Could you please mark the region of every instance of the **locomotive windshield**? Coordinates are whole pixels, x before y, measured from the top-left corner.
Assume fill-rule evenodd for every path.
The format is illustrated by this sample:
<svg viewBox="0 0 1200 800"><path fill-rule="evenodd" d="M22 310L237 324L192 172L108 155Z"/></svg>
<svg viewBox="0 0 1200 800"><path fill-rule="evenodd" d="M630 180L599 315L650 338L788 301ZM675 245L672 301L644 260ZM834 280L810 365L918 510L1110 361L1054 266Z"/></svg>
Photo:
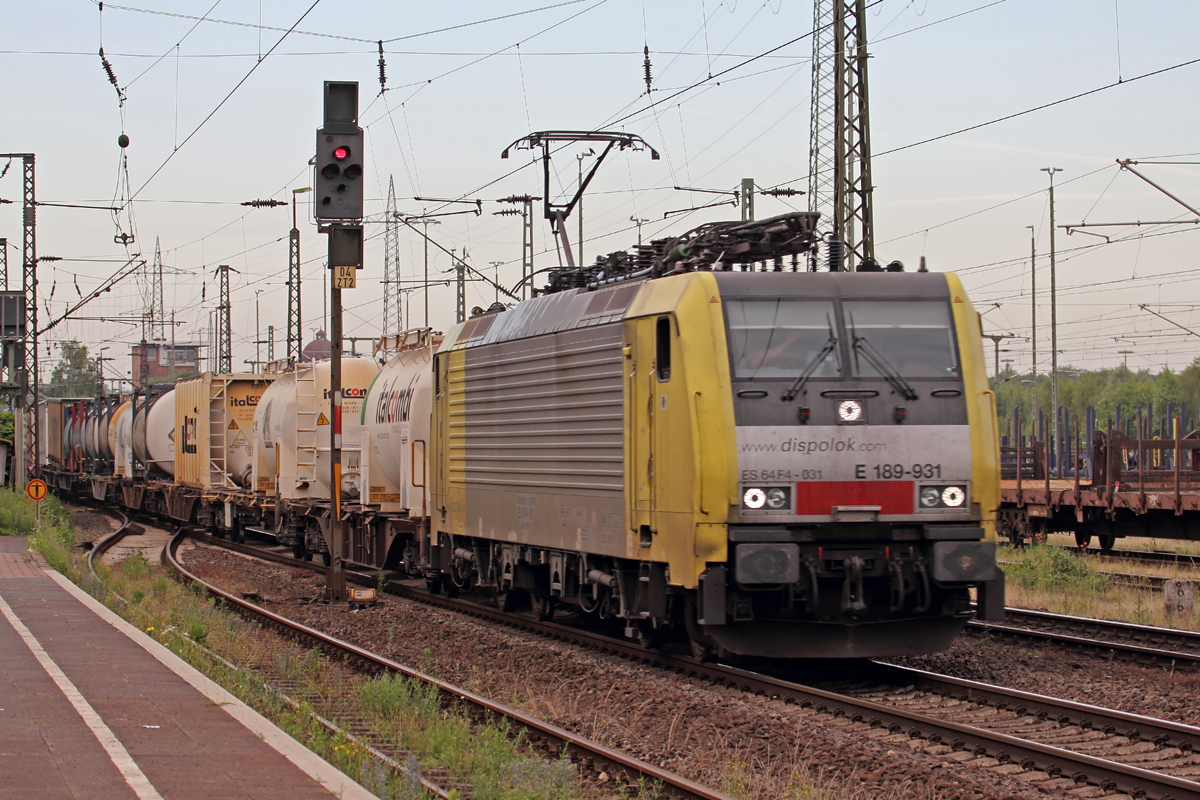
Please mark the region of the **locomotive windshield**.
<svg viewBox="0 0 1200 800"><path fill-rule="evenodd" d="M959 371L954 340L954 332L948 307L944 301L856 301L845 300L843 307L846 328L856 337L867 342L882 356L885 363L905 378L931 378L957 375ZM857 347L851 358L851 370L854 377L880 377L878 365L862 355Z"/></svg>
<svg viewBox="0 0 1200 800"><path fill-rule="evenodd" d="M728 334L735 378L745 379L796 378L822 353L831 338L836 342L836 320L833 302L789 299L729 298L725 300L728 323ZM812 369L811 378L836 377L841 373L836 347Z"/></svg>

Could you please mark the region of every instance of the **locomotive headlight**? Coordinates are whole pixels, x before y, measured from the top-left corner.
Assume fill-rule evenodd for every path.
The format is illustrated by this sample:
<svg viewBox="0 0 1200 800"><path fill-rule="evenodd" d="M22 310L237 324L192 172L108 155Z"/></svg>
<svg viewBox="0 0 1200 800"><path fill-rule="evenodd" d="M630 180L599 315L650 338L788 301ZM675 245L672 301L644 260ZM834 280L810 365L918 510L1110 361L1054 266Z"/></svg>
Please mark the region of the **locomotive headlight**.
<svg viewBox="0 0 1200 800"><path fill-rule="evenodd" d="M788 489L783 488L771 488L766 491L766 504L768 508L775 510L783 509L790 505Z"/></svg>
<svg viewBox="0 0 1200 800"><path fill-rule="evenodd" d="M952 508L956 508L962 505L966 497L965 491L960 486L949 486L944 488L941 494L941 499L944 505Z"/></svg>
<svg viewBox="0 0 1200 800"><path fill-rule="evenodd" d="M919 505L922 510L950 509L959 509L965 504L967 496L967 485L933 485L921 487L918 494Z"/></svg>
<svg viewBox="0 0 1200 800"><path fill-rule="evenodd" d="M844 422L855 422L861 419L863 410L861 404L855 400L845 400L839 404L837 411L840 420Z"/></svg>
<svg viewBox="0 0 1200 800"><path fill-rule="evenodd" d="M750 509L760 509L767 503L767 495L761 488L751 488L746 490L743 496L743 504Z"/></svg>

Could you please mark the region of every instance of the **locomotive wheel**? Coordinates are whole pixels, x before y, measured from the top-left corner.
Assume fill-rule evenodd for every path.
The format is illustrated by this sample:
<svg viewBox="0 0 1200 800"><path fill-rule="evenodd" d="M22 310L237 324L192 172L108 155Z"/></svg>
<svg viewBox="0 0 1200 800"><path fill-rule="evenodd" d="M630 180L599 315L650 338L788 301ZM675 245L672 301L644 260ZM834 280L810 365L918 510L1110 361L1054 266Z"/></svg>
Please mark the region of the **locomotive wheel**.
<svg viewBox="0 0 1200 800"><path fill-rule="evenodd" d="M519 599L519 590L510 589L499 591L496 595L496 604L499 610L508 613L514 612L517 608Z"/></svg>
<svg viewBox="0 0 1200 800"><path fill-rule="evenodd" d="M654 629L646 622L642 622L638 627L635 635L638 643L643 649L651 650L660 649L662 638L660 631Z"/></svg>
<svg viewBox="0 0 1200 800"><path fill-rule="evenodd" d="M693 657L702 662L707 662L712 660L714 652L712 648L708 646L692 640L690 643L691 647L691 653Z"/></svg>
<svg viewBox="0 0 1200 800"><path fill-rule="evenodd" d="M539 621L548 621L553 617L555 608L553 597L533 596L531 599L532 608L535 618Z"/></svg>
<svg viewBox="0 0 1200 800"><path fill-rule="evenodd" d="M311 560L311 553L308 553L302 542L301 544L294 544L292 547L293 558L297 560Z"/></svg>
<svg viewBox="0 0 1200 800"><path fill-rule="evenodd" d="M1113 550L1115 543L1115 536L1108 535L1110 536L1099 536L1098 539L1099 545L1102 552L1110 552Z"/></svg>
<svg viewBox="0 0 1200 800"><path fill-rule="evenodd" d="M1089 545L1091 540L1091 535L1083 532L1075 532L1075 541L1078 547L1086 549Z"/></svg>
<svg viewBox="0 0 1200 800"><path fill-rule="evenodd" d="M440 593L443 577L441 574L426 576L426 589L431 594L436 594Z"/></svg>
<svg viewBox="0 0 1200 800"><path fill-rule="evenodd" d="M322 553L321 552L322 561L325 566L328 567L332 565L332 554L327 551Z"/></svg>
<svg viewBox="0 0 1200 800"><path fill-rule="evenodd" d="M404 567L409 577L416 578L422 576L422 568L419 563L419 555L417 550L410 541L406 546L403 553Z"/></svg>

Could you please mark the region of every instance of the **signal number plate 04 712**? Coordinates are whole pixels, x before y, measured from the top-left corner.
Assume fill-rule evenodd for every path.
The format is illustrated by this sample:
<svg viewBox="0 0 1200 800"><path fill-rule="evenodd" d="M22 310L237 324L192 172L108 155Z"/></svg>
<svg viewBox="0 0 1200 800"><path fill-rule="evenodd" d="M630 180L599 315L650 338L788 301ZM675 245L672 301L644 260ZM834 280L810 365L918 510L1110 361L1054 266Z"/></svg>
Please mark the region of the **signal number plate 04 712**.
<svg viewBox="0 0 1200 800"><path fill-rule="evenodd" d="M333 269L333 288L340 289L352 289L356 288L356 276L357 268L353 266L335 266Z"/></svg>

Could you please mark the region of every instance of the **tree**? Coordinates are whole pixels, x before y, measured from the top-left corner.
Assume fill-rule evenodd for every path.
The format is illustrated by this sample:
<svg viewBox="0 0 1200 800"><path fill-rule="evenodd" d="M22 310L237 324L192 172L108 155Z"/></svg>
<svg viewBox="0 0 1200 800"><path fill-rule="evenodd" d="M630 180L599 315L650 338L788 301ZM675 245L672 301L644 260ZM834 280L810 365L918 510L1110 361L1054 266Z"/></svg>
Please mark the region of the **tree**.
<svg viewBox="0 0 1200 800"><path fill-rule="evenodd" d="M100 390L101 386L100 361L89 357L87 347L76 340L69 340L61 343L58 363L54 367L49 385L43 386L44 394L53 397L95 397Z"/></svg>
<svg viewBox="0 0 1200 800"><path fill-rule="evenodd" d="M1135 372L1122 365L1114 368L1090 371L1066 368L1059 372L1058 402L1071 416L1083 418L1090 405L1095 411L1097 428L1104 431L1111 417L1115 424L1119 408L1122 427L1132 436L1133 424L1141 410L1149 431L1169 434L1176 416L1183 412L1184 434L1194 429L1200 419L1200 357L1178 374L1165 366L1157 375L1145 370ZM1032 382L1029 375L1013 374L1006 369L995 388L1001 435L1013 435L1013 409L1019 410L1022 432L1027 435L1038 414L1045 415L1047 426L1051 426L1051 381L1049 375L1039 374L1037 384L1037 410L1032 409ZM1073 432L1073 422L1068 422L1068 431Z"/></svg>

